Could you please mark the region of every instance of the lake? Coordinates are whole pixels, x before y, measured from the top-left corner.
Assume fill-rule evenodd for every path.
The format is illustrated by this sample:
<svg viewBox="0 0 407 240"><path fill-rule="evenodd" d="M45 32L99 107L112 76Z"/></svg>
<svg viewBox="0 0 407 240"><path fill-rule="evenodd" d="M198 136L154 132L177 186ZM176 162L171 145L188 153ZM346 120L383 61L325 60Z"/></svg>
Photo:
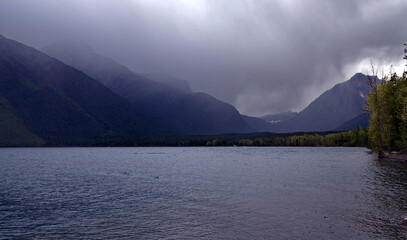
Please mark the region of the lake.
<svg viewBox="0 0 407 240"><path fill-rule="evenodd" d="M115 239L119 238L126 239L407 239L407 227L400 225L403 217L407 216L407 164L378 160L364 148L301 148L281 147L170 148L158 147L154 148L0 148L0 239L18 238L55 239Z"/></svg>

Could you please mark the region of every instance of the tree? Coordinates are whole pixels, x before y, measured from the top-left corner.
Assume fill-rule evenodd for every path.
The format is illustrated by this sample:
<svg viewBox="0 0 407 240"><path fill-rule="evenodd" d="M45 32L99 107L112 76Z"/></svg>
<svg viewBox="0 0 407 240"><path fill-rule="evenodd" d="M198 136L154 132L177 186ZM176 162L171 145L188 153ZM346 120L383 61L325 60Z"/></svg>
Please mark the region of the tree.
<svg viewBox="0 0 407 240"><path fill-rule="evenodd" d="M369 76L369 82L371 89L367 97L366 104L366 109L368 112L370 117L369 124L369 133L370 147L379 154L379 157L385 157L384 148L389 153L396 151L405 153L407 149L407 73L405 70L402 76L398 76L392 69L387 76L384 76L380 84L377 83L377 71L372 67L373 76ZM407 60L407 44L404 44L406 47L404 51L405 55L403 58Z"/></svg>
<svg viewBox="0 0 407 240"><path fill-rule="evenodd" d="M383 87L379 87L377 75L377 69L374 68L373 64L371 64L372 75L368 76L369 84L371 89L368 94L366 100L366 109L368 113L370 118L369 123L369 131L371 146L371 148L379 154L379 159L384 157L383 139L382 130L384 127L384 114L382 101L383 97L382 91ZM385 80L383 78L381 85Z"/></svg>

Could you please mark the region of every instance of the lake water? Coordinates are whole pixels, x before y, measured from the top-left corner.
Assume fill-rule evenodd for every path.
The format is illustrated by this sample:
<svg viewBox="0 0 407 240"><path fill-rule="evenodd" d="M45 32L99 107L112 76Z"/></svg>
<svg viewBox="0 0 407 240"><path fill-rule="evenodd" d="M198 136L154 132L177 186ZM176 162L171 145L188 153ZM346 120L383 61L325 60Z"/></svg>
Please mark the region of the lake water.
<svg viewBox="0 0 407 240"><path fill-rule="evenodd" d="M57 238L108 239L334 239L407 239L407 227L400 225L403 217L407 216L407 164L377 160L363 148L257 148L230 147L224 148L6 148L0 149L0 239L19 238L53 239Z"/></svg>

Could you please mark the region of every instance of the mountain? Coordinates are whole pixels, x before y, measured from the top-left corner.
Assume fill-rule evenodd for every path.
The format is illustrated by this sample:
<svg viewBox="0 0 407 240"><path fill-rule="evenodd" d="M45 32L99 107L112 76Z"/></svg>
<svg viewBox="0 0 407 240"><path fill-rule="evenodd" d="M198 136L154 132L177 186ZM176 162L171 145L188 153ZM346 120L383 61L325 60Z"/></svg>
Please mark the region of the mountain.
<svg viewBox="0 0 407 240"><path fill-rule="evenodd" d="M363 129L369 126L369 116L364 113L361 114L349 120L342 124L338 127L333 130L336 131L347 131L356 129L357 127L358 126Z"/></svg>
<svg viewBox="0 0 407 240"><path fill-rule="evenodd" d="M242 114L242 118L257 132L271 132L276 129L273 128L273 124L265 120L260 118L243 115Z"/></svg>
<svg viewBox="0 0 407 240"><path fill-rule="evenodd" d="M336 85L331 89L325 92L311 103L302 111L293 117L275 125L273 131L278 132L299 132L322 131L329 131L336 128L342 124L363 113L362 109L363 109L365 103L365 99L370 89L367 76L357 72L350 80Z"/></svg>
<svg viewBox="0 0 407 240"><path fill-rule="evenodd" d="M282 122L287 120L293 117L298 114L297 112L287 111L288 112L284 112L275 114L271 114L260 117L260 118L265 120L268 122L273 124Z"/></svg>
<svg viewBox="0 0 407 240"><path fill-rule="evenodd" d="M280 113L267 115L260 117L253 117L242 115L243 119L254 129L258 132L271 132L276 131L275 125L279 123L281 123L295 116L298 113L289 111L288 112L284 112Z"/></svg>
<svg viewBox="0 0 407 240"><path fill-rule="evenodd" d="M151 80L164 84L168 85L180 91L187 93L192 93L191 87L187 81L182 79L176 78L168 74L162 73L142 73L141 75Z"/></svg>
<svg viewBox="0 0 407 240"><path fill-rule="evenodd" d="M22 141L30 145L36 145L44 143L52 145L76 145L93 143L116 138L133 137L146 134L156 134L164 132L173 133L175 130L158 120L150 118L143 110L134 106L127 100L117 95L98 81L88 76L82 72L55 59L35 49L4 37L0 35L0 133L6 134L0 136L1 141L8 142L11 138L15 142Z"/></svg>
<svg viewBox="0 0 407 240"><path fill-rule="evenodd" d="M245 121L244 121L238 111L231 105L218 100L204 93L191 93L188 91L182 91L169 85L154 81L146 77L131 71L126 67L109 58L103 56L95 52L88 46L76 42L60 41L52 44L42 49L42 51L80 70L104 84L115 93L127 99L139 108L144 109L152 118L163 119L170 125L175 127L181 134L199 134L236 133L249 132L256 131Z"/></svg>

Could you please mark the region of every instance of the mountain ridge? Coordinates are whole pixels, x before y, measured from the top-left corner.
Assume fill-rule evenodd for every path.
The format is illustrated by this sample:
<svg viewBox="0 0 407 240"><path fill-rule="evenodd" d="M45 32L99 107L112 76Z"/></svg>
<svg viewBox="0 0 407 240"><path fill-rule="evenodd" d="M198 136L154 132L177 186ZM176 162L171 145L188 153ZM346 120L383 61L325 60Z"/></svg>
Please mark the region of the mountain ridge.
<svg viewBox="0 0 407 240"><path fill-rule="evenodd" d="M228 133L235 132L239 133L256 131L241 117L239 112L230 104L220 101L206 94L200 93L190 93L181 91L167 85L150 80L143 76L131 71L126 67L114 61L108 61L107 58L93 51L80 51L83 47L74 47L79 43L70 43L58 42L41 49L46 53L98 79L110 89L117 94L125 98L134 104L148 112L155 118L165 119L168 123L176 128L183 134L205 134ZM88 63L88 59L93 59L94 61Z"/></svg>
<svg viewBox="0 0 407 240"><path fill-rule="evenodd" d="M0 43L0 98L4 99L17 117L21 119L27 129L33 134L53 145L64 145L85 143L97 139L102 139L117 136L135 136L141 134L153 134L162 131L171 132L170 128L154 120L149 119L141 110L136 108L125 99L115 94L99 82L80 71L53 58L33 48L1 36Z"/></svg>
<svg viewBox="0 0 407 240"><path fill-rule="evenodd" d="M326 91L313 101L303 110L289 120L276 124L273 129L276 132L301 132L324 131L330 131L349 120L357 116L363 112L363 107L365 103L365 99L370 89L367 76L361 73L357 73L347 81L338 84Z"/></svg>

